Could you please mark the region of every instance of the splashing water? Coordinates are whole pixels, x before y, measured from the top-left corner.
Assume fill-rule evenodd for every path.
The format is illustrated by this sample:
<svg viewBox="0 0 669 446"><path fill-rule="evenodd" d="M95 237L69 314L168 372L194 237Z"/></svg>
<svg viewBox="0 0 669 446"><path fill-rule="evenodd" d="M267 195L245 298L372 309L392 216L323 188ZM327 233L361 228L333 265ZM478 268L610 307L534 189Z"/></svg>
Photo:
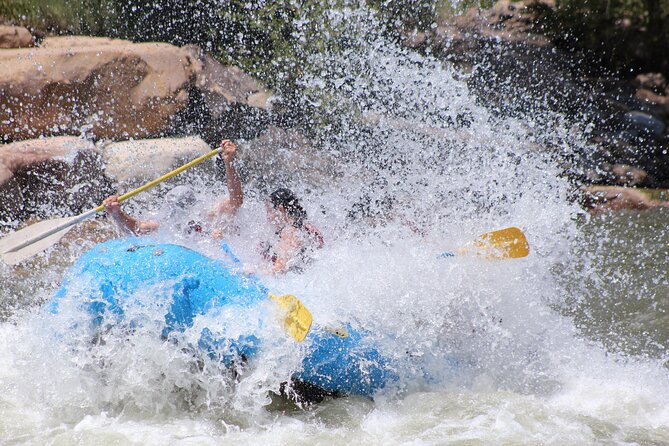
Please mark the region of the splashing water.
<svg viewBox="0 0 669 446"><path fill-rule="evenodd" d="M332 400L303 411L269 397L299 364L302 350L271 325L262 328L265 347L257 363L236 377L216 363L159 340L163 308L150 298L161 290L143 289L136 298L145 303L141 328L116 327L96 344L76 308L66 309L60 319L38 310L17 311L0 329L0 438L10 443L59 443L208 444L243 441L259 444L303 444L354 441L376 444L424 442L430 444L669 444L669 378L658 354L643 357L605 349L596 336L585 336L565 309L596 294L585 285L594 273L587 260L606 256L606 246L594 245L579 221L587 218L568 198L573 187L550 156L537 148L550 143L580 148L585 144L562 126L560 117L540 117L543 123L553 120L554 129L531 121L496 117L477 102L458 72L430 57L412 54L368 32L379 27L367 10L332 10L327 18L334 25L348 24L366 37L348 44L341 55L314 54L308 64L317 68L300 79L304 89L330 108L333 118L319 135L320 153L332 160L333 177L324 182L311 182L306 172L294 171L287 185L300 193L313 221L325 232L328 243L305 273L265 279L268 288L297 294L322 325L351 320L368 330L383 353L404 365L398 385L381 392L374 401L356 398ZM491 262L469 257L439 258L439 253L461 246L482 232L517 225L527 233L532 253L525 259ZM7 298L38 303L49 299L62 274L62 267L52 266L35 278L12 284ZM232 241L243 260L252 256L252 249L239 240ZM204 319L199 323L223 327L233 321ZM262 205L249 199L249 214L259 215ZM3 282L15 281L7 267L1 271ZM200 325L183 334L194 342ZM64 254L74 260L81 250Z"/></svg>

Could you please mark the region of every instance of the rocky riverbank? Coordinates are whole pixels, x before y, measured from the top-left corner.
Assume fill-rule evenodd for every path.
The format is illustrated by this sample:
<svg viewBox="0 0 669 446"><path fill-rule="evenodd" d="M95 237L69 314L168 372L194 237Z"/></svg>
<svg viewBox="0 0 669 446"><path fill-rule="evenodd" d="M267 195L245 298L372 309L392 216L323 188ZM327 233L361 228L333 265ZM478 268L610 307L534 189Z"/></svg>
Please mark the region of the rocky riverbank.
<svg viewBox="0 0 669 446"><path fill-rule="evenodd" d="M44 38L37 48L27 28L5 26L0 29L0 131L4 144L0 145L0 222L6 225L34 216L46 218L45 207L73 213L95 205L105 196L119 187L151 179L205 152L222 137L248 136L250 129L260 135L267 127L271 93L263 89L258 82L237 68L220 64L194 46L179 47L161 43L137 44L121 40L77 36ZM201 137L185 137L198 132Z"/></svg>
<svg viewBox="0 0 669 446"><path fill-rule="evenodd" d="M570 119L587 138L589 145L583 149L572 172L582 183L659 188L669 188L669 84L662 73L642 73L623 78L589 65L590 61L582 54L563 51L543 31L538 11L555 7L551 0L517 1L501 0L488 10L470 9L466 14L443 22L431 32L406 35L405 43L413 48L427 50L445 60L453 63L466 73L469 85L491 108L501 114L532 118L543 113L555 111Z"/></svg>
<svg viewBox="0 0 669 446"><path fill-rule="evenodd" d="M624 78L588 64L593 62L583 54L559 48L547 34L542 20L548 10L556 9L553 0L508 1L502 0L489 9L472 8L463 15L443 21L430 32L405 33L404 44L416 50L427 51L456 66L465 73L470 88L497 114L530 119L556 112L570 120L575 130L581 132L588 144L577 150L578 159L570 160L566 173L574 178L584 192L583 204L596 212L606 209L616 210L622 208L645 209L664 205L664 199L648 199L649 193L633 191L629 188L669 189L669 83L663 73L640 73ZM560 149L547 141L544 150L559 154Z"/></svg>

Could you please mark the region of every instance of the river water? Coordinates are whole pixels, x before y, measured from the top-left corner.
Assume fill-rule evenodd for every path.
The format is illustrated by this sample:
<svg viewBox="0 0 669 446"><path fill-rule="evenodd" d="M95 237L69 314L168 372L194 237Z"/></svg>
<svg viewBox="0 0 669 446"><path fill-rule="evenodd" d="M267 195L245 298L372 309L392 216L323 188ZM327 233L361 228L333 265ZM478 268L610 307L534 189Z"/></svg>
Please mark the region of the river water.
<svg viewBox="0 0 669 446"><path fill-rule="evenodd" d="M557 444L669 444L669 372L667 365L669 290L666 268L669 240L666 210L589 217L573 200L575 185L566 178L554 158L537 148L550 143L567 153L588 147L577 131L558 116L517 119L499 117L478 102L459 73L433 59L406 52L377 36L366 35L340 55L315 54L311 63L322 67L301 81L332 105L332 115L344 116L320 134L318 151L331 162L332 177L313 179L306 168L294 169L286 182L302 196L311 219L324 231L328 243L305 273L262 278L270 289L297 294L321 325L349 320L367 329L384 354L400 358L408 353L419 359L426 376L402 370L400 382L371 399L341 398L301 408L272 394L298 363L301 350L277 331L258 361L236 380L214 364L198 369L174 345L162 343L151 327L108 338L106 344L93 347L79 338L73 326L40 310L61 282L65 269L110 228L100 219L74 235L75 240L19 267L0 266L0 444L328 444L356 442L371 444ZM528 258L492 262L476 257L439 258L438 253L466 244L480 233L509 226L522 227L532 248ZM354 10L331 15L331 21L369 27L369 13ZM244 210L251 222L259 222L263 203L250 194ZM244 262L253 260L252 242L230 240ZM149 215L158 196L150 195L130 209ZM221 185L203 173L188 178L199 186Z"/></svg>

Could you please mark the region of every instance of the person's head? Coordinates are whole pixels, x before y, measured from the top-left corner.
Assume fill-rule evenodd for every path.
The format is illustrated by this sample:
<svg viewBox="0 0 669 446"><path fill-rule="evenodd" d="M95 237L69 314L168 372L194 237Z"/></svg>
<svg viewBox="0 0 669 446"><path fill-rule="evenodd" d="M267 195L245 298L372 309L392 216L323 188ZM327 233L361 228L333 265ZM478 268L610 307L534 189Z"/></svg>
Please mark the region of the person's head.
<svg viewBox="0 0 669 446"><path fill-rule="evenodd" d="M268 209L268 213L271 221L279 221L283 219L288 222L297 227L301 227L306 219L307 214L294 193L290 190L286 188L280 188L269 194Z"/></svg>
<svg viewBox="0 0 669 446"><path fill-rule="evenodd" d="M190 186L184 185L173 187L165 196L165 200L169 207L169 211L171 215L189 213L195 205L197 201L196 195L194 191Z"/></svg>

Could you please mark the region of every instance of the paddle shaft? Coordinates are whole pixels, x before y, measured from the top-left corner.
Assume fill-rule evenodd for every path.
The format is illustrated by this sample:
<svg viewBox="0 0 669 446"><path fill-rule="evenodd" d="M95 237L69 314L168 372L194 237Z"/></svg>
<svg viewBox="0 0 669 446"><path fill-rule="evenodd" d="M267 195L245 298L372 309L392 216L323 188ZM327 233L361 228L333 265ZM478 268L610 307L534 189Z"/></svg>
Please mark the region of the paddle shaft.
<svg viewBox="0 0 669 446"><path fill-rule="evenodd" d="M32 244L61 231L93 216L98 212L97 208L90 210L45 231L19 244L12 247L3 253L4 254L16 252Z"/></svg>
<svg viewBox="0 0 669 446"><path fill-rule="evenodd" d="M55 226L17 245L13 246L4 253L15 252L56 233L94 216L95 214L104 210L106 207L102 204L97 207L81 214L72 219ZM222 148L217 148L183 165L178 168L131 191L119 196L118 201L121 202L151 188L164 181L184 171L221 152Z"/></svg>
<svg viewBox="0 0 669 446"><path fill-rule="evenodd" d="M165 174L158 178L145 184L134 190L126 193L118 197L118 201L121 202L155 186L160 183L190 168L215 155L221 152L223 148L217 148L193 160L170 172ZM101 205L94 209L97 212L104 210L104 205Z"/></svg>

